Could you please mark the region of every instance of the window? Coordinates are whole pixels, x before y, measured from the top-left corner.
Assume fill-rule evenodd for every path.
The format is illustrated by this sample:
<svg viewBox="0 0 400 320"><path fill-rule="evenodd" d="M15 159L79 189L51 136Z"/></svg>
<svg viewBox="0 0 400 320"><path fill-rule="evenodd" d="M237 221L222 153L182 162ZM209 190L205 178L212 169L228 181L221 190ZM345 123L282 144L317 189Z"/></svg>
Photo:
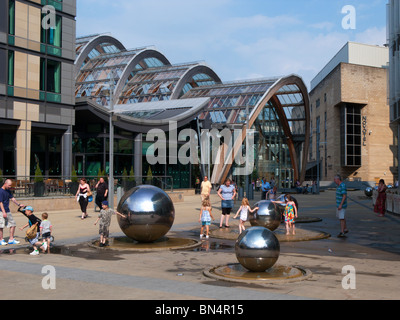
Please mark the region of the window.
<svg viewBox="0 0 400 320"><path fill-rule="evenodd" d="M8 85L10 86L14 86L14 51L9 51L8 54Z"/></svg>
<svg viewBox="0 0 400 320"><path fill-rule="evenodd" d="M11 35L15 35L15 0L10 0L9 3L9 20L8 33Z"/></svg>
<svg viewBox="0 0 400 320"><path fill-rule="evenodd" d="M316 102L316 107L317 109L320 105L320 99L317 99Z"/></svg>
<svg viewBox="0 0 400 320"><path fill-rule="evenodd" d="M41 58L40 65L41 63L40 70L40 82L41 100L45 100L53 102L61 102L61 62L55 61L48 59Z"/></svg>
<svg viewBox="0 0 400 320"><path fill-rule="evenodd" d="M55 28L41 28L41 43L46 44L57 47L61 47L62 45L62 17L58 15L56 15ZM44 19L45 18L47 14L42 14L42 19Z"/></svg>
<svg viewBox="0 0 400 320"><path fill-rule="evenodd" d="M353 104L347 104L342 108L341 113L341 150L342 166L359 167L362 165L362 141L361 106Z"/></svg>

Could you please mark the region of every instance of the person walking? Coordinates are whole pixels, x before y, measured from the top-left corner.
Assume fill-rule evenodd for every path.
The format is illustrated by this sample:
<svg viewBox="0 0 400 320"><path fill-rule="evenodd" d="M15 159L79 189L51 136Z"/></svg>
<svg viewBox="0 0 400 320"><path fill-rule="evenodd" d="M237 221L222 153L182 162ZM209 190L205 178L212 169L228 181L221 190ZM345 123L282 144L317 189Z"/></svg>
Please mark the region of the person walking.
<svg viewBox="0 0 400 320"><path fill-rule="evenodd" d="M248 219L248 212L250 212L252 213L260 208L256 207L253 209L251 209L249 202L247 198L244 198L243 197L241 206L234 217L234 220L240 214L239 230L239 234L241 234L244 230L245 232L245 223Z"/></svg>
<svg viewBox="0 0 400 320"><path fill-rule="evenodd" d="M12 180L7 179L4 183L0 190L0 207L1 211L0 218L0 245L15 244L21 243L14 238L15 231L16 227L16 223L10 211L9 205L11 201L19 207L24 207L24 204L19 204L11 192ZM9 239L6 243L3 238L3 231L4 227L9 228Z"/></svg>
<svg viewBox="0 0 400 320"><path fill-rule="evenodd" d="M221 199L221 203L222 213L219 227L222 228L222 225L225 219L225 227L229 229L229 220L232 208L233 208L234 204L234 199L236 195L236 191L234 186L232 185L231 184L231 180L227 179L224 184L220 186L218 193L218 195Z"/></svg>
<svg viewBox="0 0 400 320"><path fill-rule="evenodd" d="M347 228L346 216L347 202L347 188L340 175L336 175L334 178L334 182L335 182L337 186L336 191L336 203L337 211L336 209L337 218L339 219L340 223L341 232L339 233L338 237L345 237L345 235L349 232Z"/></svg>
<svg viewBox="0 0 400 320"><path fill-rule="evenodd" d="M102 208L102 202L106 200L107 200L108 192L108 185L105 181L103 177L101 177L95 187L96 191L96 195L95 200L96 205L100 208L100 211Z"/></svg>
<svg viewBox="0 0 400 320"><path fill-rule="evenodd" d="M81 178L80 183L78 190L76 194L76 198L80 205L81 210L82 214L81 218L82 220L88 217L87 211L88 201L88 196L91 192L90 187L87 183L85 178Z"/></svg>
<svg viewBox="0 0 400 320"><path fill-rule="evenodd" d="M212 185L210 181L208 180L208 176L204 176L204 180L202 182L200 187L201 191L201 200L203 201L208 197L210 197L211 189L212 189Z"/></svg>
<svg viewBox="0 0 400 320"><path fill-rule="evenodd" d="M385 215L386 211L386 197L387 199L386 193L387 187L384 180L382 178L379 182L378 189L378 196L375 204L374 211L374 212L379 214L380 217L383 217Z"/></svg>

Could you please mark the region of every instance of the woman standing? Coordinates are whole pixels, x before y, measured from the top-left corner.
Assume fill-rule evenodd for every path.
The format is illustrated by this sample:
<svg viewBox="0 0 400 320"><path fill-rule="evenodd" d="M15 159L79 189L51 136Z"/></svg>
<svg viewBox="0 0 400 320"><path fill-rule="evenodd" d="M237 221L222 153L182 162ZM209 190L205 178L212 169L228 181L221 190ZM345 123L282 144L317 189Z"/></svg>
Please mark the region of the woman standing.
<svg viewBox="0 0 400 320"><path fill-rule="evenodd" d="M374 211L374 212L379 214L380 217L383 217L386 212L386 195L387 185L386 187L385 182L382 178L379 182L378 189L378 196L375 204Z"/></svg>
<svg viewBox="0 0 400 320"><path fill-rule="evenodd" d="M88 197L91 192L90 187L87 183L85 178L81 178L80 183L78 190L76 194L76 198L80 205L82 215L81 219L84 220L83 219L87 218L88 214L87 215Z"/></svg>
<svg viewBox="0 0 400 320"><path fill-rule="evenodd" d="M234 204L234 199L236 195L236 191L234 186L232 185L231 184L231 180L227 179L224 184L220 186L218 193L218 196L222 199L221 203L222 213L220 223L220 228L222 228L222 226L225 216L225 227L229 229L229 222L230 214Z"/></svg>

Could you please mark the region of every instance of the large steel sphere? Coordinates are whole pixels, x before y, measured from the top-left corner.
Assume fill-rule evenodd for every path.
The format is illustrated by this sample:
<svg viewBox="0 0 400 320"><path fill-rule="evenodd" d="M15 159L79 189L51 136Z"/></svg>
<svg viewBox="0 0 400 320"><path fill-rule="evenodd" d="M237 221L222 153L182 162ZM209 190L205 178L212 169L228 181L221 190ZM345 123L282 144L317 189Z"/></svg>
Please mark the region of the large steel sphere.
<svg viewBox="0 0 400 320"><path fill-rule="evenodd" d="M134 240L141 242L153 242L161 238L168 233L173 224L175 216L175 212L173 203L169 196L162 190L156 187L149 185L144 185L133 188L126 193L121 199L118 206L117 211L124 215L125 219L117 215L118 222L121 229L126 236Z"/></svg>
<svg viewBox="0 0 400 320"><path fill-rule="evenodd" d="M365 195L368 197L372 197L373 195L373 188L369 187L368 186L365 190Z"/></svg>
<svg viewBox="0 0 400 320"><path fill-rule="evenodd" d="M280 244L277 238L273 232L263 227L254 227L244 230L236 241L235 248L236 256L240 264L247 269L254 272L263 272L276 264L280 254Z"/></svg>
<svg viewBox="0 0 400 320"><path fill-rule="evenodd" d="M263 200L255 204L255 208L256 207L260 208L252 213L249 213L249 221L252 226L257 226L264 227L272 231L278 228L281 222L281 214L279 210L278 205L274 203L269 200Z"/></svg>

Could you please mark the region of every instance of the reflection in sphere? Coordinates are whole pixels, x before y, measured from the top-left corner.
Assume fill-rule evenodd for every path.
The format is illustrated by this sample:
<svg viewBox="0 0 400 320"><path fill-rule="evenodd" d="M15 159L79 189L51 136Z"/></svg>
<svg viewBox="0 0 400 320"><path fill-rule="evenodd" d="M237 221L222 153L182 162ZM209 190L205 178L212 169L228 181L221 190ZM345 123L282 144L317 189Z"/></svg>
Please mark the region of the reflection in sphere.
<svg viewBox="0 0 400 320"><path fill-rule="evenodd" d="M269 200L263 200L255 204L255 208L256 207L260 208L253 213L249 213L249 221L252 226L258 226L266 228L273 231L279 227L281 220L281 214L279 210L278 204L275 204Z"/></svg>
<svg viewBox="0 0 400 320"><path fill-rule="evenodd" d="M367 187L365 190L365 195L368 197L372 197L373 195L373 189L371 187Z"/></svg>
<svg viewBox="0 0 400 320"><path fill-rule="evenodd" d="M254 227L244 230L236 241L235 248L236 256L240 264L247 269L254 272L262 272L274 266L280 255L280 245L277 238L273 232L263 227Z"/></svg>
<svg viewBox="0 0 400 320"><path fill-rule="evenodd" d="M157 240L166 235L171 228L173 224L175 216L175 212L173 203L169 196L162 190L156 187L149 185L144 185L133 188L126 193L121 199L118 206L117 211L124 215L126 218L117 217L119 225L124 234L128 237L139 242L152 242Z"/></svg>

